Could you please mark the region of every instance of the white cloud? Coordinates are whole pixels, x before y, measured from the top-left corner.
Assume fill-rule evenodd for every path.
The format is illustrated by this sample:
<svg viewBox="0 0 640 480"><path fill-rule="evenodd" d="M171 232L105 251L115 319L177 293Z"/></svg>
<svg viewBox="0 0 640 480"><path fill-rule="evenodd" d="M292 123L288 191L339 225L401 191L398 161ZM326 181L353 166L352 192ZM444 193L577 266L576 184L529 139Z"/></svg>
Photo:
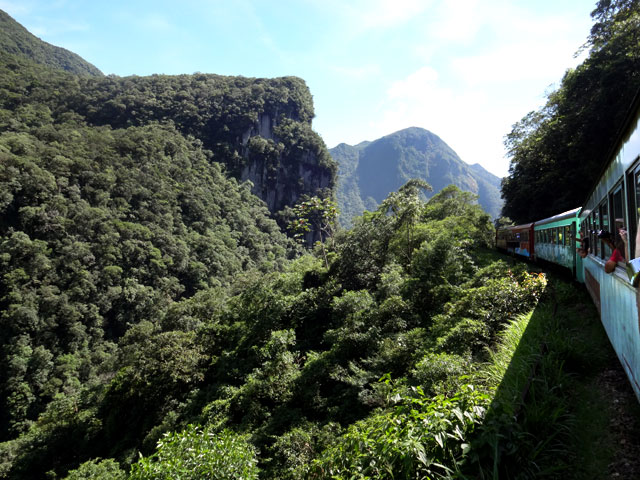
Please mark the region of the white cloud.
<svg viewBox="0 0 640 480"><path fill-rule="evenodd" d="M518 112L508 105L496 103L483 89L459 89L447 85L433 68L426 66L390 86L386 97L379 105L377 116L369 123L369 127L376 138L410 126L426 128L441 137L466 163L480 163L494 174L502 176L507 173L508 163L504 158L503 137L508 131L513 118L517 118Z"/></svg>
<svg viewBox="0 0 640 480"><path fill-rule="evenodd" d="M361 6L361 13L360 23L361 27L365 29L394 27L403 24L426 11L431 6L432 2L423 0L377 0L365 2Z"/></svg>
<svg viewBox="0 0 640 480"><path fill-rule="evenodd" d="M29 14L33 11L33 7L29 4L23 1L0 0L0 8L6 12L13 17L21 15L25 15Z"/></svg>
<svg viewBox="0 0 640 480"><path fill-rule="evenodd" d="M429 23L425 28L422 39L413 51L423 62L410 74L389 84L385 97L379 104L374 120L369 123L374 138L411 126L426 128L439 135L468 163L480 163L495 174L506 175L509 161L504 158L503 138L511 130L511 126L528 112L544 103L544 94L549 85L559 83L565 71L579 63L573 56L588 33L589 18L577 23L567 12L544 17L537 15L535 8L527 10L505 2L480 0L461 0L454 3L440 0L429 13Z"/></svg>
<svg viewBox="0 0 640 480"><path fill-rule="evenodd" d="M483 11L478 0L457 0L453 2L447 0L438 2L435 6L429 13L430 24L428 33L431 38L436 39L440 42L454 43L459 44L466 44L470 42L477 36L478 32L482 25Z"/></svg>
<svg viewBox="0 0 640 480"><path fill-rule="evenodd" d="M357 0L353 1L335 0L307 0L306 2L318 10L332 12L336 25L340 25L345 29L344 36L356 35L374 29L386 29L403 25L428 11L436 0Z"/></svg>
<svg viewBox="0 0 640 480"><path fill-rule="evenodd" d="M379 65L371 64L366 64L368 65L354 66L330 65L326 68L339 75L353 80L365 80L369 78L373 75L377 75L380 73L381 69Z"/></svg>
<svg viewBox="0 0 640 480"><path fill-rule="evenodd" d="M140 26L145 29L157 32L164 32L169 31L173 29L171 22L165 17L156 13L152 13L140 19Z"/></svg>

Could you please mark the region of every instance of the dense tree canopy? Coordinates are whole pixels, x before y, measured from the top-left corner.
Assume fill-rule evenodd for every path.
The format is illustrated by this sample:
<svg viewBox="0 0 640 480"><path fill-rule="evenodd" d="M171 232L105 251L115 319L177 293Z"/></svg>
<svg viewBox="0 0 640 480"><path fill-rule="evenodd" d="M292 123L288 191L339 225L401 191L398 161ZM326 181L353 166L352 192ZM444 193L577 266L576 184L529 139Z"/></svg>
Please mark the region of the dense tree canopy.
<svg viewBox="0 0 640 480"><path fill-rule="evenodd" d="M518 223L529 222L580 206L600 173L620 129L634 97L640 89L640 3L636 0L600 0L592 14L595 22L585 47L589 53L587 59L576 68L567 71L558 89L549 95L546 105L539 110L528 114L516 124L505 140L511 160L509 176L504 179L502 189L505 205L502 213Z"/></svg>

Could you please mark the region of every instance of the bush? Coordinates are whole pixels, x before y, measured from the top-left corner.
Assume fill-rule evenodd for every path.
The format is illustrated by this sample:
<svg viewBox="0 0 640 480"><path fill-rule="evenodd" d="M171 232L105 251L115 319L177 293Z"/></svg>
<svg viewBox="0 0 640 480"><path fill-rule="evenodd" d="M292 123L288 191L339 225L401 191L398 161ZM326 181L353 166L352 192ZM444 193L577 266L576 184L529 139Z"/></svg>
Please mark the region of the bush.
<svg viewBox="0 0 640 480"><path fill-rule="evenodd" d="M158 443L155 455L142 458L132 466L130 480L170 480L178 478L182 480L204 480L208 479L223 480L258 479L258 472L256 450L244 437L227 430L216 434L211 427L202 428L194 425L190 425L180 433L168 433Z"/></svg>
<svg viewBox="0 0 640 480"><path fill-rule="evenodd" d="M126 474L113 459L107 459L100 461L98 458L84 463L77 469L69 471L64 480L126 480Z"/></svg>
<svg viewBox="0 0 640 480"><path fill-rule="evenodd" d="M421 386L426 391L434 394L441 393L445 393L456 389L459 385L461 376L468 374L471 369L471 359L456 355L451 355L444 353L437 354L429 353L422 358L411 372L412 380Z"/></svg>
<svg viewBox="0 0 640 480"><path fill-rule="evenodd" d="M445 465L455 467L462 462L469 451L468 436L482 420L489 400L488 396L476 390L470 385L463 385L457 395L450 398L441 395L433 398L427 398L420 387L412 389L413 395L403 397L398 392L394 397L399 403L395 409L381 412L355 424L332 446L323 452L320 457L311 464L306 478L321 479L338 478L361 479L380 479L447 478L455 471Z"/></svg>

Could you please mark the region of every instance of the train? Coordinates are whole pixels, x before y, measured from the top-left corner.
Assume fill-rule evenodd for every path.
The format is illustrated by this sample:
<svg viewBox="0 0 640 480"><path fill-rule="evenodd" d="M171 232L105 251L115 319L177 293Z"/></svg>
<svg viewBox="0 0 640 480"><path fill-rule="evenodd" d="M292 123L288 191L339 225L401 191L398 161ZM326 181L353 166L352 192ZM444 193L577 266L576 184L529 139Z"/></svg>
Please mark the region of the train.
<svg viewBox="0 0 640 480"><path fill-rule="evenodd" d="M640 92L636 96L619 135L603 165L603 170L581 206L548 218L541 219L522 225L499 227L496 232L496 247L517 257L533 261L548 262L566 269L577 281L584 284L599 313L602 324L637 397L640 402L640 292L634 275L640 268L640 220ZM624 257L623 261L609 262L611 273L605 273L605 263L611 260L613 251L603 232L609 232L613 239L620 232L626 232L626 243L618 243Z"/></svg>

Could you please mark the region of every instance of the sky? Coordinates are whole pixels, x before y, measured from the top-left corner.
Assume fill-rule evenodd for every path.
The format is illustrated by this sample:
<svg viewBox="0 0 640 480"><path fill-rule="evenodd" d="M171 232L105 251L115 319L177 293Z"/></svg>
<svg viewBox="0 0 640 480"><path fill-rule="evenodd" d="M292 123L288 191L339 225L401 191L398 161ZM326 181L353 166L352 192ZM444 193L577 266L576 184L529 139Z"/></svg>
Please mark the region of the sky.
<svg viewBox="0 0 640 480"><path fill-rule="evenodd" d="M211 73L252 77L298 76L305 80L313 96L315 112L313 126L330 148L342 143L353 144L373 140L411 126L422 127L438 135L468 164L478 163L498 177L507 176L509 163L502 141L514 125L529 112L544 105L547 94L557 88L566 70L579 64L585 57L577 54L589 35L596 0L167 0L0 0L0 7L40 39L75 52L107 74L130 75Z"/></svg>

